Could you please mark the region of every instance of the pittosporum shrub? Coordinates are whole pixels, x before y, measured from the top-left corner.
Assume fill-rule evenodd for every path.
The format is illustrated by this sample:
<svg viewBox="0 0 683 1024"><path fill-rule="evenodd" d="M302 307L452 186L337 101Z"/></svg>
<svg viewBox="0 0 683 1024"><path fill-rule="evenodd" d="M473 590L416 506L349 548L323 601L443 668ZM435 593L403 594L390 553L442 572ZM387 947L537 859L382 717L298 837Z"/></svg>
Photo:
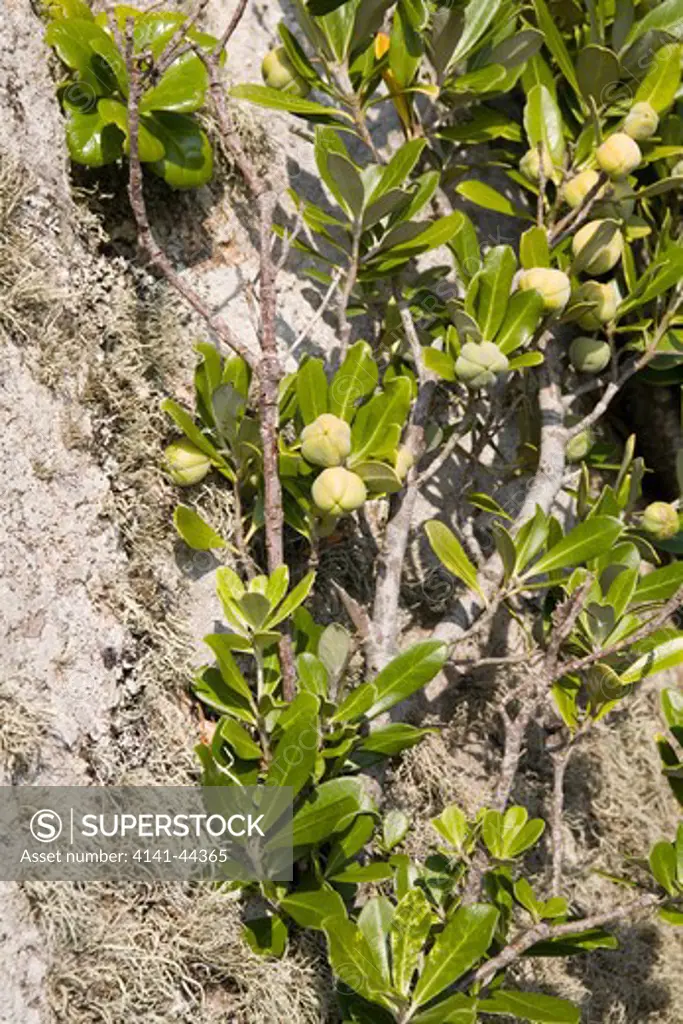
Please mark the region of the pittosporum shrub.
<svg viewBox="0 0 683 1024"><path fill-rule="evenodd" d="M652 387L680 386L683 363L683 254L678 217L683 171L683 110L680 106L683 14L678 3L567 4L492 0L446 3L421 0L297 0L298 31L280 25L280 41L263 59L263 83L225 85L223 53L246 5L241 2L220 41L198 32L195 14L141 13L122 6L94 18L82 0L59 0L46 35L70 73L60 90L71 157L92 167L117 161L128 176L132 211L149 261L204 319L215 341L199 343L192 409L169 398L163 405L178 432L162 458L166 474L190 496L175 510L174 525L186 545L235 557L216 572L227 627L206 637L212 657L193 689L209 717L198 753L206 785L290 785L294 793L295 876L291 885L260 884L261 915L244 926L251 947L277 957L296 927L324 932L345 1022L470 1023L483 1013L535 1021L578 1022L579 1011L562 998L514 989L505 971L523 956L569 956L617 944L608 926L649 910L671 925L683 923L683 830L660 841L622 880L638 895L598 914L579 912L563 879L563 779L578 741L663 671L683 662L683 633L674 625L683 592L679 500L644 500L645 465L635 434L620 444L603 425L611 403L633 377ZM202 185L212 176L211 148L194 115L209 102L223 146L244 180L260 222L259 345L252 348L181 278L156 242L145 208L143 167L175 187ZM404 852L410 820L368 794L367 771L421 741L430 728L402 721L403 702L426 686L442 690L474 670L490 675L490 714L502 727L502 751L488 804L473 817L450 805L434 822L434 850L421 861ZM292 189L282 197L253 169L229 111L240 100L290 114L308 123L324 204ZM337 585L349 621L320 626L307 608L321 546L367 529L372 505L376 550L369 605ZM337 348L283 367L276 317L278 271L296 250L299 270L321 287L320 306L298 340L303 344L326 311L336 313ZM409 546L422 539L454 583L451 608L429 635L407 644L401 595ZM527 735L533 723L547 724L546 755L554 773L545 822L511 802ZM667 688L662 699L668 733L657 738L664 775L681 802L683 727L680 690ZM233 532L224 537L196 511L191 490L200 483L229 492L233 503ZM516 242L491 244L475 223L482 207ZM389 110L403 137L379 147L375 130ZM495 622L508 625L507 648L492 650ZM433 519L417 521L420 492L435 504ZM533 880L524 857L543 838ZM448 485L433 487L443 466L451 469Z"/></svg>

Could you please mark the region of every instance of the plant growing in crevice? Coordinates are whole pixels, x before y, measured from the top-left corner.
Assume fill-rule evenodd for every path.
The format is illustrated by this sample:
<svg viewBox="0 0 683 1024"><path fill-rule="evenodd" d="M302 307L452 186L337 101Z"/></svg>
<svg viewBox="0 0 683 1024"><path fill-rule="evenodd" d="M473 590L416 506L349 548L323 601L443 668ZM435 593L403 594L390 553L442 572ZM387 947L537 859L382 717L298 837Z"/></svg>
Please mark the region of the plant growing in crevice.
<svg viewBox="0 0 683 1024"><path fill-rule="evenodd" d="M208 785L292 785L297 868L292 886L260 885L266 912L245 926L252 947L277 956L294 926L325 931L347 1021L473 1022L480 1013L574 1022L579 1012L564 1000L511 989L504 972L523 955L568 954L614 943L600 929L647 910L680 924L680 838L655 845L640 897L597 915L580 913L564 890L564 775L573 752L591 730L659 672L683 662L683 635L674 625L683 592L678 502L642 502L645 466L633 435L623 445L598 432L612 401L635 374L680 374L683 247L675 219L683 151L678 110L683 21L676 5L601 7L565 30L544 1L474 0L456 6L419 0L298 2L299 35L281 25L279 46L264 59L264 84L224 85L222 55L247 6L242 0L218 43L196 37L202 3L153 51L135 41L146 19L119 8L100 20L76 72L86 78L104 60L117 107L120 155L127 149L130 199L141 247L155 267L203 319L218 345L200 344L192 412L170 399L163 406L183 435L166 449L165 468L179 486L223 476L235 499L233 536L223 537L188 504L176 509L175 527L190 547L236 553L243 573L221 566L216 579L229 629L206 639L217 662L201 671L194 690L212 717L198 751ZM211 104L223 146L243 178L259 215L259 325L254 342L210 307L157 245L144 201L145 134L159 116L148 97L184 54L203 82L195 100ZM430 730L401 721L403 702L426 686L432 701L473 673L486 673L502 745L487 807L473 821L449 807L435 825L448 845L420 865L396 851L407 825L395 814L372 845L380 810L362 778L370 763L396 756ZM354 673L348 673L349 636L339 623L321 628L303 606L315 576L304 570L291 590L286 540L294 530L311 544L311 564L343 515L351 531L372 502L377 552L369 607L338 587L355 634ZM312 154L325 198L321 206L258 175L243 148L229 109L240 99L292 114L314 127ZM296 339L302 345L327 310L336 310L337 348L324 359L307 356L287 373L277 335L277 277L294 249L307 257L306 271L322 287L319 307ZM457 584L452 606L427 639L405 647L401 586L410 545L423 536ZM541 875L530 879L520 857L540 838L544 823L512 803L528 733L535 724L554 777L543 807L548 826ZM504 219L518 245L482 237L468 213L480 207ZM390 105L402 126L401 142L378 146L372 129ZM675 784L681 760L670 739L659 740L666 776ZM679 741L678 698L668 696L664 708L675 743ZM418 522L420 495L429 495L438 517ZM254 541L264 533L265 565Z"/></svg>

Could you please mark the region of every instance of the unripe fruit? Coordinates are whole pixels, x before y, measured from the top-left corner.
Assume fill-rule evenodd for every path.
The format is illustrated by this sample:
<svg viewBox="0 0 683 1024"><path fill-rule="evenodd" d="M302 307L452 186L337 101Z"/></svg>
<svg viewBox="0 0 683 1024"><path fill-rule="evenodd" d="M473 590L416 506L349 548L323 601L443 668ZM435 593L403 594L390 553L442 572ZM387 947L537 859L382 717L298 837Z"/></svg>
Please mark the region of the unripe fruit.
<svg viewBox="0 0 683 1024"><path fill-rule="evenodd" d="M404 481L409 471L412 467L414 463L414 458L409 448L404 445L398 449L395 465L395 471L400 480Z"/></svg>
<svg viewBox="0 0 683 1024"><path fill-rule="evenodd" d="M537 267L523 271L520 275L518 284L521 291L535 290L542 298L545 312L559 312L565 307L569 299L571 291L571 285L568 276L560 270Z"/></svg>
<svg viewBox="0 0 683 1024"><path fill-rule="evenodd" d="M360 507L366 501L367 493L363 480L356 474L342 467L326 468L316 479L312 488L312 497L317 508L324 512L337 516Z"/></svg>
<svg viewBox="0 0 683 1024"><path fill-rule="evenodd" d="M648 505L643 514L641 526L644 530L658 540L668 540L679 532L679 516L673 505L660 501Z"/></svg>
<svg viewBox="0 0 683 1024"><path fill-rule="evenodd" d="M612 269L620 259L623 251L624 240L621 232L616 230L607 244L599 248L591 257L588 262L583 268L585 272L593 274L603 274ZM574 256L578 257L581 253L591 242L593 237L605 221L601 220L593 220L582 226L574 236L572 240L572 249Z"/></svg>
<svg viewBox="0 0 683 1024"><path fill-rule="evenodd" d="M618 132L607 138L596 150L596 159L600 168L613 178L625 178L638 167L642 159L640 148L632 137L624 132Z"/></svg>
<svg viewBox="0 0 683 1024"><path fill-rule="evenodd" d="M641 102L633 105L625 119L623 127L623 131L633 139L639 141L648 139L656 133L659 123L658 113L647 102Z"/></svg>
<svg viewBox="0 0 683 1024"><path fill-rule="evenodd" d="M674 166L671 172L672 176L683 177L683 160L679 160Z"/></svg>
<svg viewBox="0 0 683 1024"><path fill-rule="evenodd" d="M301 451L304 458L309 462L315 465L326 467L338 466L349 455L351 448L351 432L349 424L343 420L331 414L320 414L315 421L304 428L301 435L302 446Z"/></svg>
<svg viewBox="0 0 683 1024"><path fill-rule="evenodd" d="M573 208L580 206L588 194L595 186L599 179L599 175L594 169L588 169L579 173L566 182L562 189L562 196L569 206Z"/></svg>
<svg viewBox="0 0 683 1024"><path fill-rule="evenodd" d="M577 288L573 296L573 301L580 304L591 303L593 308L581 315L577 323L586 330L598 330L605 323L612 319L616 312L618 295L612 282L604 283L596 281L586 281Z"/></svg>
<svg viewBox="0 0 683 1024"><path fill-rule="evenodd" d="M210 459L199 449L187 439L182 439L168 446L165 451L165 467L172 482L180 486L189 486L201 482L211 469L212 464Z"/></svg>
<svg viewBox="0 0 683 1024"><path fill-rule="evenodd" d="M299 75L289 59L284 46L278 46L267 54L262 63L262 76L265 84L269 87L301 97L307 96L310 90L308 83Z"/></svg>
<svg viewBox="0 0 683 1024"><path fill-rule="evenodd" d="M489 341L484 341L480 343L468 342L463 345L459 356L455 364L456 375L471 389L479 389L493 384L498 373L503 372L509 367L508 359L494 343Z"/></svg>
<svg viewBox="0 0 683 1024"><path fill-rule="evenodd" d="M592 374L597 374L603 371L611 360L611 347L605 340L587 337L577 337L572 343L569 350L570 361L575 370L581 373Z"/></svg>
<svg viewBox="0 0 683 1024"><path fill-rule="evenodd" d="M590 429L586 429L571 439L566 446L566 458L568 462L575 462L580 461L587 456L594 444L594 438Z"/></svg>
<svg viewBox="0 0 683 1024"><path fill-rule="evenodd" d="M541 162L538 148L533 148L528 150L520 160L519 165L520 172L528 179L535 182L540 181ZM543 172L546 179L552 178L554 171L552 159L548 151L544 146L543 151Z"/></svg>

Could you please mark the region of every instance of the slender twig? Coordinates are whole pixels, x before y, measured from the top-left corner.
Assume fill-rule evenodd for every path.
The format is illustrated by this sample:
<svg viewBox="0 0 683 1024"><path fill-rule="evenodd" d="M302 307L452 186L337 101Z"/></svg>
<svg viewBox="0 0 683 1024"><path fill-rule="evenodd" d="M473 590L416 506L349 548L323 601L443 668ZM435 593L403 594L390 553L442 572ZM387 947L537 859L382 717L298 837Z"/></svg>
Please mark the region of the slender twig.
<svg viewBox="0 0 683 1024"><path fill-rule="evenodd" d="M413 458L413 465L407 475L404 489L392 499L380 557L371 620L372 624L366 647L370 666L375 671L381 670L394 653L399 629L399 601L402 575L408 540L418 494L417 481L417 467L426 447L425 430L437 384L435 378L425 367L420 343L408 303L399 297L398 304L401 321L413 355L418 381L418 396L411 412L405 436L405 444Z"/></svg>
<svg viewBox="0 0 683 1024"><path fill-rule="evenodd" d="M601 172L597 182L585 197L582 204L569 212L565 217L554 226L549 235L549 243L553 248L575 231L580 225L586 221L595 204L601 196L602 191L609 178L605 173Z"/></svg>
<svg viewBox="0 0 683 1024"><path fill-rule="evenodd" d="M551 755L553 770L553 781L552 802L550 819L551 827L552 862L551 881L550 891L552 896L557 896L561 895L564 854L564 782L566 771L573 749L573 744L570 739L561 747L553 751Z"/></svg>
<svg viewBox="0 0 683 1024"><path fill-rule="evenodd" d="M360 266L360 244L362 233L362 216L357 216L353 225L351 253L343 286L339 294L338 310L337 314L339 341L339 362L341 362L346 354L348 347L352 329L352 325L347 313L348 308L352 293L356 283Z"/></svg>
<svg viewBox="0 0 683 1024"><path fill-rule="evenodd" d="M320 321L329 307L333 299L341 277L341 270L338 269L333 273L331 282L320 304L304 327L297 336L290 350L293 354L298 348L308 337L313 329Z"/></svg>

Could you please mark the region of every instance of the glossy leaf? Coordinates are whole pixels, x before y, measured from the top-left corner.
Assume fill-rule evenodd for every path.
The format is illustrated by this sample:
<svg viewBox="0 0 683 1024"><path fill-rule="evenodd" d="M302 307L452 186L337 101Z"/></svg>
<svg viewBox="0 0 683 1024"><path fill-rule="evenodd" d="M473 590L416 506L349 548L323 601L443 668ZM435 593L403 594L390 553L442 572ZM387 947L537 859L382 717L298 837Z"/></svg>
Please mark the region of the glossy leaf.
<svg viewBox="0 0 683 1024"><path fill-rule="evenodd" d="M530 147L535 149L540 143L550 154L554 164L559 165L563 162L565 148L562 117L557 103L548 89L543 85L536 85L529 91L524 112L524 124Z"/></svg>
<svg viewBox="0 0 683 1024"><path fill-rule="evenodd" d="M415 1006L424 1005L457 980L483 957L491 944L499 916L498 912L493 906L484 904L473 904L459 908L447 922L427 957L413 996Z"/></svg>
<svg viewBox="0 0 683 1024"><path fill-rule="evenodd" d="M460 543L453 532L445 525L436 520L430 520L424 528L433 551L446 569L466 584L468 588L483 596L477 580L477 571L475 567L470 561Z"/></svg>
<svg viewBox="0 0 683 1024"><path fill-rule="evenodd" d="M623 524L617 519L607 516L597 516L575 527L543 556L539 560L535 565L526 571L525 576L543 574L584 562L599 555L606 548L612 546L623 530Z"/></svg>
<svg viewBox="0 0 683 1024"><path fill-rule="evenodd" d="M328 384L322 359L310 358L305 360L298 372L296 380L296 387L297 399L302 418L305 425L312 423L316 418L328 411Z"/></svg>
<svg viewBox="0 0 683 1024"><path fill-rule="evenodd" d="M548 1024L579 1024L581 1016L579 1008L565 1000L537 993L522 991L508 991L499 989L490 997L479 1002L479 1007L483 1013L508 1015L523 1020Z"/></svg>
<svg viewBox="0 0 683 1024"><path fill-rule="evenodd" d="M675 99L680 84L681 70L681 58L682 46L676 42L664 46L658 50L656 57L644 79L640 84L634 98L634 103L648 103L656 112L661 113L669 108Z"/></svg>
<svg viewBox="0 0 683 1024"><path fill-rule="evenodd" d="M401 996L405 997L409 995L412 979L418 965L424 944L429 934L433 917L430 905L422 889L413 888L399 901L394 914L390 935L394 985Z"/></svg>
<svg viewBox="0 0 683 1024"><path fill-rule="evenodd" d="M520 348L526 346L531 341L543 318L543 299L536 291L517 291L512 295L506 309L504 318L495 340L497 345L504 354L508 355Z"/></svg>
<svg viewBox="0 0 683 1024"><path fill-rule="evenodd" d="M188 546L196 550L208 550L225 547L225 541L193 508L183 505L177 505L174 511L173 518L174 525L179 534Z"/></svg>
<svg viewBox="0 0 683 1024"><path fill-rule="evenodd" d="M342 365L330 384L329 395L329 404L330 412L348 422L352 420L357 403L375 390L378 377L378 369L372 355L372 351L367 342L359 341L350 348Z"/></svg>
<svg viewBox="0 0 683 1024"><path fill-rule="evenodd" d="M318 930L322 929L323 923L327 918L346 914L344 903L339 894L332 886L325 882L318 885L310 881L301 883L279 902L280 908L302 927Z"/></svg>
<svg viewBox="0 0 683 1024"><path fill-rule="evenodd" d="M683 662L683 635L665 641L639 658L628 668L620 674L622 683L626 685L637 682L646 677L675 667Z"/></svg>
<svg viewBox="0 0 683 1024"><path fill-rule="evenodd" d="M347 112L324 106L325 105L265 86L254 84L235 85L230 91L232 98L243 99L258 105L282 111L286 111L306 117L322 117L328 119L340 118L351 119Z"/></svg>
<svg viewBox="0 0 683 1024"><path fill-rule="evenodd" d="M530 220L529 215L518 207L510 200L492 187L483 182L473 179L469 179L457 185L455 191L471 202L486 209L513 217L522 217Z"/></svg>
<svg viewBox="0 0 683 1024"><path fill-rule="evenodd" d="M477 320L484 338L490 340L494 338L505 317L513 277L517 267L517 263L512 247L505 245L494 247L487 252L482 269L478 275Z"/></svg>
<svg viewBox="0 0 683 1024"><path fill-rule="evenodd" d="M166 154L163 159L149 165L152 170L166 181L172 187L181 189L199 187L209 182L213 173L213 153L208 138L204 132L192 118L182 114L159 111L148 117L147 126L161 140Z"/></svg>
<svg viewBox="0 0 683 1024"><path fill-rule="evenodd" d="M465 9L461 32L457 43L448 61L448 67L452 67L467 56L477 45L497 14L501 4L501 0L469 0Z"/></svg>
<svg viewBox="0 0 683 1024"><path fill-rule="evenodd" d="M415 644L395 657L377 676L373 681L376 698L366 713L368 718L374 717L388 710L396 704L406 699L436 676L445 663L448 652L447 646L438 640L427 640Z"/></svg>

